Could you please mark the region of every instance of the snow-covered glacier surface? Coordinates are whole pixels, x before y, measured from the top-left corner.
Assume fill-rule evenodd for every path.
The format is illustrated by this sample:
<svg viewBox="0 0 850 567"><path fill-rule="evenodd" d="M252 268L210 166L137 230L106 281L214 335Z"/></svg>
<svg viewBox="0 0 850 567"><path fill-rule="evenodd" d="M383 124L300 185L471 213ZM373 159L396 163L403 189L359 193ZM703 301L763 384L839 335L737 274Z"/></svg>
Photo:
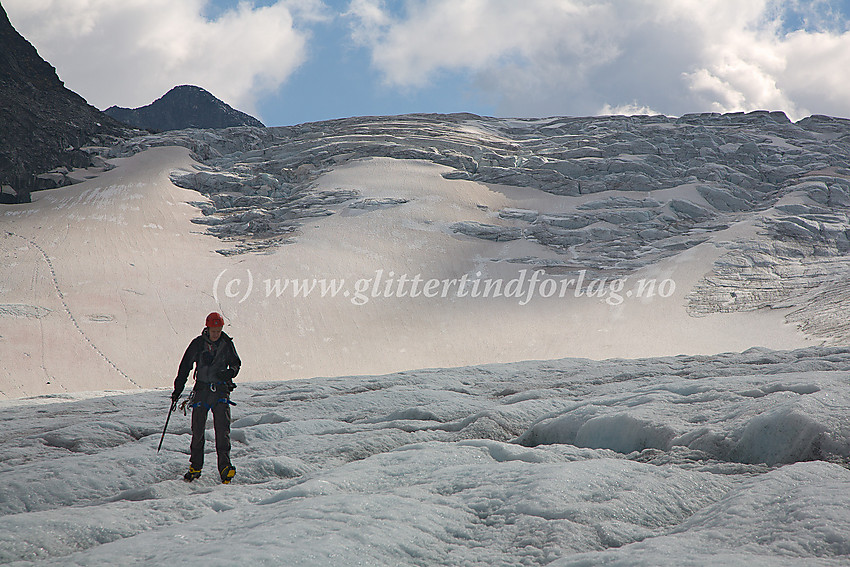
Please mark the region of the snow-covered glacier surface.
<svg viewBox="0 0 850 567"><path fill-rule="evenodd" d="M80 399L56 397L4 402L0 475L0 562L14 564L77 565L172 565L191 560L207 564L308 565L846 565L850 559L850 429L848 379L850 350L835 348L813 348L794 351L751 350L737 354L601 361L579 359L416 371L385 375L242 384L234 393L233 454L238 473L233 485L220 485L211 466L195 484L179 480L187 464L189 418L174 414L160 454L156 450L169 401L166 390Z"/></svg>
<svg viewBox="0 0 850 567"><path fill-rule="evenodd" d="M537 250L504 260L552 271L580 268L627 274L707 244L722 251L712 267L687 295L687 310L691 316L789 308L788 322L831 344L846 344L850 329L836 306L846 302L847 256L850 246L850 120L814 115L793 124L782 112L757 111L749 113L695 114L674 118L658 116L522 119L485 118L468 114L354 118L270 129L185 130L136 138L111 150L112 155L128 155L153 146L182 145L204 164L190 171L175 171L171 178L177 185L202 192L210 200L198 203L204 215L193 220L230 244L220 249L222 255L261 250L296 241L300 225L345 210L408 209L425 195L384 195L366 199L357 186L327 186L315 181L324 173L352 161L374 158L425 161L449 167L445 179L470 181L500 190L520 187L526 192L515 196L522 206L481 207L483 214L452 223L443 230L493 243L533 243ZM546 202L529 198L529 188L557 198Z"/></svg>
<svg viewBox="0 0 850 567"><path fill-rule="evenodd" d="M0 397L13 398L75 391L162 387L171 381L174 361L209 311L222 312L244 358L253 362L240 379L247 381L389 373L405 370L575 357L600 359L739 352L755 346L780 350L849 344L850 208L850 120L815 116L793 123L779 112L684 116L506 119L457 114L354 118L288 127L179 131L136 138L114 148L101 148L114 168L77 185L37 193L34 202L0 210ZM267 348L271 336L282 348Z"/></svg>

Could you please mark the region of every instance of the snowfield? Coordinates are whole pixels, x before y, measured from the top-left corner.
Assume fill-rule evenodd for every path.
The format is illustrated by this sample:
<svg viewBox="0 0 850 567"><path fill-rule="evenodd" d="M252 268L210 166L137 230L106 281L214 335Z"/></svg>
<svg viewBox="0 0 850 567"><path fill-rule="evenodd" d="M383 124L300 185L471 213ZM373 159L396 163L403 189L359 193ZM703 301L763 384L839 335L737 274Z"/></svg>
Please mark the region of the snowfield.
<svg viewBox="0 0 850 567"><path fill-rule="evenodd" d="M174 414L161 454L155 453L169 400L167 390L63 401L62 396L4 403L0 536L0 561L17 565L167 565L192 556L211 564L308 565L845 565L850 559L850 430L848 378L850 350L812 348L788 352L755 349L739 354L600 361L576 359L240 385L234 393L233 454L238 473L233 485L220 485L212 469L191 485L179 479L188 462L189 418Z"/></svg>

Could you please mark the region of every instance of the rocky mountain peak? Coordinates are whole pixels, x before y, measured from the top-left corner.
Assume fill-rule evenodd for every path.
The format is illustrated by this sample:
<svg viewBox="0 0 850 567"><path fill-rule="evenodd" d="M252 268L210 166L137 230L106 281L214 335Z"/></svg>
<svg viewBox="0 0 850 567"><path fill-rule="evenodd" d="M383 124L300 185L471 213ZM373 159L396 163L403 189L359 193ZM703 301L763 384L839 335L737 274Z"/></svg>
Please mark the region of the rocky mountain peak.
<svg viewBox="0 0 850 567"><path fill-rule="evenodd" d="M89 146L110 145L129 133L125 128L86 102L82 97L65 87L53 66L40 57L35 47L15 30L1 4L0 7L0 135L0 202L27 202L31 191L56 186L56 180L38 176L57 168L87 167L92 164L92 155L80 149Z"/></svg>
<svg viewBox="0 0 850 567"><path fill-rule="evenodd" d="M263 127L262 123L253 117L228 105L201 87L190 85L182 85L173 88L160 98L149 105L133 109L115 106L108 108L105 112L117 120L132 126L158 132L194 128L223 128L237 126Z"/></svg>

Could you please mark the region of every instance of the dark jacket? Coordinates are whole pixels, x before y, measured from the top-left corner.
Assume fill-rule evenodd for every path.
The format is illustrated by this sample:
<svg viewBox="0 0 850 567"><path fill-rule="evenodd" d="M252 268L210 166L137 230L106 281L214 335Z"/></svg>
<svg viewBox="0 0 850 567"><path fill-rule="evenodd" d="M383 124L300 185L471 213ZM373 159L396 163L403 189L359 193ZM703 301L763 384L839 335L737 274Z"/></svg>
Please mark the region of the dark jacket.
<svg viewBox="0 0 850 567"><path fill-rule="evenodd" d="M196 383L218 384L231 382L238 373L241 366L241 362L231 338L223 332L218 340L213 343L209 338L209 332L206 327L201 335L195 338L187 348L181 361L174 385L175 391L179 393L183 391L189 374L194 366L196 371Z"/></svg>

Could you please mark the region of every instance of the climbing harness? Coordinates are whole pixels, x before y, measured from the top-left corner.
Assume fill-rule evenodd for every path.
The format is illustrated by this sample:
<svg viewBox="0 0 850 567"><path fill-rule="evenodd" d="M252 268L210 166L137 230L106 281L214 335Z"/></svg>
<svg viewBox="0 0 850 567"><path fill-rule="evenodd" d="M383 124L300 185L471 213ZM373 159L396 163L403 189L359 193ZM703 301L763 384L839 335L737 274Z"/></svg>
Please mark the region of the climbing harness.
<svg viewBox="0 0 850 567"><path fill-rule="evenodd" d="M224 403L235 406L238 405L226 396L217 399L212 405L205 401L194 401L198 391L197 389L193 389L188 398L181 403L180 407L187 416L187 408L195 408L204 407L207 409L211 409L219 403ZM225 382L217 382L215 383L209 383L208 386L211 392L217 392L218 387L224 384L228 384ZM198 387L196 383L196 388Z"/></svg>

